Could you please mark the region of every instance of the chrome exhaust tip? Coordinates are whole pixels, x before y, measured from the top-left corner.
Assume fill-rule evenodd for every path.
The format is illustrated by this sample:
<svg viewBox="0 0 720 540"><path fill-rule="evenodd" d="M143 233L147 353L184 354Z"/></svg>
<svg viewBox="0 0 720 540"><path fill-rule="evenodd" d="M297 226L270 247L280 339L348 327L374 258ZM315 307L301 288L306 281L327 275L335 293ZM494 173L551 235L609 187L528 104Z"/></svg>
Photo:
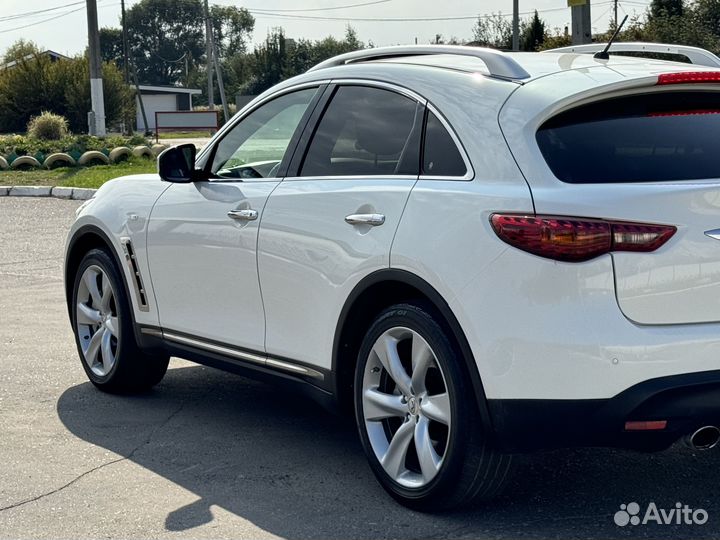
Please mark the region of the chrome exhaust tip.
<svg viewBox="0 0 720 540"><path fill-rule="evenodd" d="M720 440L720 428L713 426L703 426L687 437L686 442L689 447L696 450L707 450L715 447Z"/></svg>

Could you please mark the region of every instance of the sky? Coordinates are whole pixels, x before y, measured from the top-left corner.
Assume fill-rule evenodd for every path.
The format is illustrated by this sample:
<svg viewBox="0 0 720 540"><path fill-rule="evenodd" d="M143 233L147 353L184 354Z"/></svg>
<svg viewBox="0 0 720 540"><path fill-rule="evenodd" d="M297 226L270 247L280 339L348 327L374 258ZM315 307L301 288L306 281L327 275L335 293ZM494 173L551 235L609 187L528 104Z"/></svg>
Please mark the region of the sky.
<svg viewBox="0 0 720 540"><path fill-rule="evenodd" d="M513 0L224 0L210 0L213 4L242 6L253 12L256 22L253 40L260 43L272 28L282 25L288 37L295 38L320 39L330 35L341 37L347 24L351 24L356 30L360 39L378 46L386 45L433 42L436 34L449 38L471 39L475 17L491 13L511 14ZM33 40L43 48L70 55L82 52L87 44L87 26L84 0L0 0L0 53L19 38ZM537 10L550 27L561 29L570 24L570 11L565 0L519 0L521 13ZM592 18L594 31L605 31L612 15L612 0L592 0ZM99 26L119 26L120 0L98 0ZM619 0L619 16L644 13L650 0ZM360 19L436 19L409 21L364 21ZM131 6L141 0L126 0L126 6ZM357 4L369 4L356 7L342 7ZM299 18L300 17L325 17L325 19Z"/></svg>

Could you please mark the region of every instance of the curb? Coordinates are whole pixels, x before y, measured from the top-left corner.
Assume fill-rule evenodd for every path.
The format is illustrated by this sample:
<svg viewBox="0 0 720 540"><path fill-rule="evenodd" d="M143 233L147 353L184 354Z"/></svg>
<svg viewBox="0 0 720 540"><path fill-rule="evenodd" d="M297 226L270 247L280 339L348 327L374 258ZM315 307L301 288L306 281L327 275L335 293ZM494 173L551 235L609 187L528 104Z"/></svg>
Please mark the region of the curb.
<svg viewBox="0 0 720 540"><path fill-rule="evenodd" d="M8 196L13 197L52 197L61 199L82 200L88 200L93 196L97 190L90 188L38 186L0 186L0 197Z"/></svg>

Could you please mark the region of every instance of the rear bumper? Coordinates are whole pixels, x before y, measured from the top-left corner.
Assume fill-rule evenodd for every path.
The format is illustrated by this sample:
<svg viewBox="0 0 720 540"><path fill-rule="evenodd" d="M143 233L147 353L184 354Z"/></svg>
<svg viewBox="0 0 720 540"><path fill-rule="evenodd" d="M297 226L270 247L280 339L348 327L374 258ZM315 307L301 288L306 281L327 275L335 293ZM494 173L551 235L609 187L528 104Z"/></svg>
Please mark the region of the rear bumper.
<svg viewBox="0 0 720 540"><path fill-rule="evenodd" d="M489 399L488 405L498 447L505 452L522 452L565 447L590 446L616 447L648 451L664 450L680 438L705 425L720 426L720 370L714 370L655 378L635 385L608 399L570 400L526 399ZM655 431L625 431L625 421L667 420L667 428Z"/></svg>

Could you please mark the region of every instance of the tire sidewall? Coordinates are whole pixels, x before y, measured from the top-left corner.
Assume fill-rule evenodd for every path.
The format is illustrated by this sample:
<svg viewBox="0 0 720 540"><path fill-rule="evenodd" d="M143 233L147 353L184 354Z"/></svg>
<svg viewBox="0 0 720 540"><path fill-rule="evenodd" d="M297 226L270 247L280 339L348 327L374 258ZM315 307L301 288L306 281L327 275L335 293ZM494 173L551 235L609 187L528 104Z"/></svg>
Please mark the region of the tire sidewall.
<svg viewBox="0 0 720 540"><path fill-rule="evenodd" d="M132 323L129 319L129 312L126 293L120 275L112 258L104 250L94 249L86 254L79 266L73 284L71 315L72 327L78 352L84 369L90 381L99 386L107 385L112 382L121 366L123 357L127 350L132 347L129 341L132 337L127 334L132 331ZM99 266L110 280L114 296L119 326L119 338L117 345L115 362L109 373L104 376L99 376L92 371L86 361L82 349L76 321L77 315L76 310L79 286L83 274L89 266Z"/></svg>
<svg viewBox="0 0 720 540"><path fill-rule="evenodd" d="M414 502L421 505L430 499L442 496L455 488L462 473L462 466L467 454L466 436L469 429L482 430L480 423L476 421L480 415L471 415L471 408L475 406L475 399L469 391L461 369L462 362L458 348L453 345L443 329L429 313L419 306L408 304L394 306L382 312L367 332L360 348L355 375L354 390L355 415L361 441L371 467L375 475L388 492L404 504L412 506ZM406 327L418 333L424 338L435 354L442 371L450 398L451 417L452 421L448 443L442 466L431 482L419 488L408 488L398 483L387 474L374 453L365 426L362 401L363 376L373 344L384 332L395 327Z"/></svg>

